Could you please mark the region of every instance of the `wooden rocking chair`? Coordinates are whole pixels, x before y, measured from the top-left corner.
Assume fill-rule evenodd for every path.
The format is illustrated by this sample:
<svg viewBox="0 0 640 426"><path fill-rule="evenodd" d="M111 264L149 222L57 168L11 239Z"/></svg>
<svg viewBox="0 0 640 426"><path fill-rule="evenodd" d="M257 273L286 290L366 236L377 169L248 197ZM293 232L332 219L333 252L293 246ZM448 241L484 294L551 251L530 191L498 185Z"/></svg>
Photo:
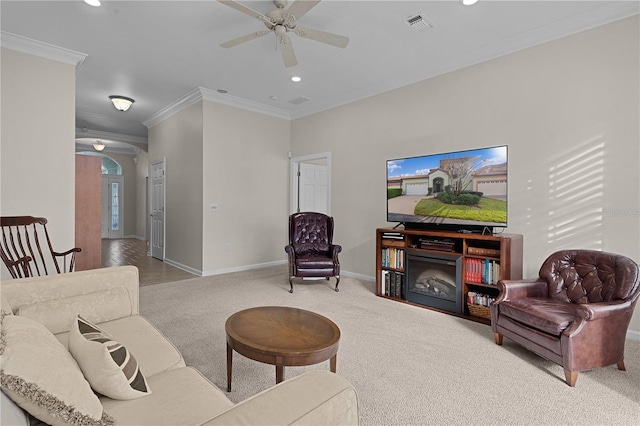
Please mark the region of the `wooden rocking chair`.
<svg viewBox="0 0 640 426"><path fill-rule="evenodd" d="M75 254L81 252L81 248L73 248L64 252L54 252L46 227L47 219L42 217L22 216L0 217L1 226L0 256L13 278L19 278L48 275L52 265L57 273L73 272L75 264ZM46 240L46 246L43 251L40 244L40 240ZM61 257L62 270L58 261Z"/></svg>

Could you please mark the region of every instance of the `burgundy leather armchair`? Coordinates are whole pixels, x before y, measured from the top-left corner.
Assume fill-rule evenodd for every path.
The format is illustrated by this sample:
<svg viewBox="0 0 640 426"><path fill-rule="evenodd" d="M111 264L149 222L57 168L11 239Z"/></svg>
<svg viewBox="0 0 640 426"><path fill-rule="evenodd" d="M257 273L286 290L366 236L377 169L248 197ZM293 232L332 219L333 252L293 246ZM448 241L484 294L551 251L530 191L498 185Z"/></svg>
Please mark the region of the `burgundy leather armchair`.
<svg viewBox="0 0 640 426"><path fill-rule="evenodd" d="M625 256L591 250L565 250L554 253L547 258L540 269L539 278L526 280L506 280L498 282L499 296L490 306L492 327L496 344L501 345L504 335L535 353L564 367L566 384L573 387L580 372L617 363L618 370L624 370L624 348L627 329L640 293L640 276L638 264Z"/></svg>
<svg viewBox="0 0 640 426"><path fill-rule="evenodd" d="M340 279L340 264L337 256L343 248L339 245L332 244L334 224L333 218L322 213L312 212L301 212L290 215L289 220L289 244L284 248L288 255L289 265L289 273L290 293L293 293L293 279L297 277L325 277L328 281L331 276L337 279L335 291L339 291L338 286Z"/></svg>

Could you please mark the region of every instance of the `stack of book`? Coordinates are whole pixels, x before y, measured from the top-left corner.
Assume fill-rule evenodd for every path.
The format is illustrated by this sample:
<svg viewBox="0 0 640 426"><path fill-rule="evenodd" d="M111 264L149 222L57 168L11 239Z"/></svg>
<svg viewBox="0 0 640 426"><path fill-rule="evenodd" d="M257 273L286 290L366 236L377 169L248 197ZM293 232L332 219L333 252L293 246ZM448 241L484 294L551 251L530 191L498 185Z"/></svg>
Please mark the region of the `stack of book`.
<svg viewBox="0 0 640 426"><path fill-rule="evenodd" d="M384 239L402 241L404 240L404 236L402 233L398 232L383 232L381 238Z"/></svg>

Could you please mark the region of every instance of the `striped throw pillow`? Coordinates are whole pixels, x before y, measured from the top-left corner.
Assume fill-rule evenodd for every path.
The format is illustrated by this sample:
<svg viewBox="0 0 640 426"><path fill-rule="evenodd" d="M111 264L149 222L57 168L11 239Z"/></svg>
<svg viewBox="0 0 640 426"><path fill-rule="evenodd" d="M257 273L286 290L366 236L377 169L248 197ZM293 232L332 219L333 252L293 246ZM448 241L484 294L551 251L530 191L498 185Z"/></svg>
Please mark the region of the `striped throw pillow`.
<svg viewBox="0 0 640 426"><path fill-rule="evenodd" d="M115 340L109 334L90 322L77 315L73 322L69 335L69 350L77 362L85 377L94 391L113 399L124 400L134 399L151 394L148 384L135 358L124 345Z"/></svg>

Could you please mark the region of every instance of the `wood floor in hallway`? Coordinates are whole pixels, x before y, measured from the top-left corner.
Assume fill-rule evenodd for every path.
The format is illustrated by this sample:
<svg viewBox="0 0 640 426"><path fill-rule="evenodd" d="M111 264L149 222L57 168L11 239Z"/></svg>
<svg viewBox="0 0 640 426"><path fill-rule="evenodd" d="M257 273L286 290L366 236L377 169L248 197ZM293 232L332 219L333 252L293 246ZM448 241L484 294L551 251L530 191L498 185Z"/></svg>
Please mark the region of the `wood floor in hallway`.
<svg viewBox="0 0 640 426"><path fill-rule="evenodd" d="M102 255L101 262L103 267L130 265L138 266L141 286L181 280L198 277L197 276L168 264L160 260L147 255L147 246L145 241L140 240L133 238L125 238L121 239L102 239Z"/></svg>

